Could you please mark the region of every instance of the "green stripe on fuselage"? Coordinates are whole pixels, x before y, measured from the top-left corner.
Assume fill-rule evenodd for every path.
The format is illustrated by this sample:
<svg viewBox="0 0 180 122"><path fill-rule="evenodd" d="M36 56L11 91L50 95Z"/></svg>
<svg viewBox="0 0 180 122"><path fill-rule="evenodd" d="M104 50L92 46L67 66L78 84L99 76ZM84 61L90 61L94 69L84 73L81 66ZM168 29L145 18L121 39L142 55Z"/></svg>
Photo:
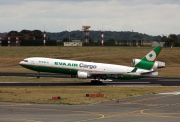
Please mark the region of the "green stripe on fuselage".
<svg viewBox="0 0 180 122"><path fill-rule="evenodd" d="M34 71L40 72L44 72L59 73L69 74L76 75L77 74L77 70L75 69L69 69L63 68L53 67L43 66L39 66L29 65L21 64L21 66Z"/></svg>

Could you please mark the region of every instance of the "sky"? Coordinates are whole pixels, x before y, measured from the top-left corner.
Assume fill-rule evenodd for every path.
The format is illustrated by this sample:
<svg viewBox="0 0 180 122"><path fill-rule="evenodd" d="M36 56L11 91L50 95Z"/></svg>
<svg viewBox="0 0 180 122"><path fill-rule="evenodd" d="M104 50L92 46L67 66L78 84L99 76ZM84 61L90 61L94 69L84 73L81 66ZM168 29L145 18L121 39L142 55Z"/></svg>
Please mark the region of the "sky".
<svg viewBox="0 0 180 122"><path fill-rule="evenodd" d="M0 0L0 32L8 32L12 30L19 31L24 29L31 30L36 30L36 29L49 32L58 32L67 31L82 30L82 26L86 25L91 26L90 30L116 31L130 31L142 33L155 36L159 35L180 34L180 0Z"/></svg>

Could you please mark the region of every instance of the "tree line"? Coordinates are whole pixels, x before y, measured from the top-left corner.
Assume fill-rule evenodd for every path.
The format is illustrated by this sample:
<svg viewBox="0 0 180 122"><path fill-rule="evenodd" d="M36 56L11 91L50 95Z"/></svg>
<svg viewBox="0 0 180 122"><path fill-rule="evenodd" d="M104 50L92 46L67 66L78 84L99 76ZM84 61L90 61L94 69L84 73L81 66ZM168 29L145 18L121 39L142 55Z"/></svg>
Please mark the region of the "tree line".
<svg viewBox="0 0 180 122"><path fill-rule="evenodd" d="M105 31L104 34L104 45L107 46L131 46L141 46L144 44L142 43L151 42L165 42L165 46L167 47L176 46L180 46L180 33L179 35L173 34L168 35L170 36L159 36L161 35L155 36L151 36L149 35L136 32L124 31L119 32L113 31L115 32L109 31ZM57 44L62 45L63 45L63 42L70 41L72 41L72 38L76 38L83 41L84 39L84 32L82 31L73 31L71 32L65 31L57 33L47 33L48 37L58 40L62 40ZM84 45L95 46L100 46L101 44L101 31L90 31L89 38L89 44L85 44L84 42Z"/></svg>
<svg viewBox="0 0 180 122"><path fill-rule="evenodd" d="M44 45L44 36L42 31L38 30L32 30L34 31L27 30L23 30L19 32L17 31L11 31L7 33L5 38L2 41L2 46L7 46L8 44L8 37L12 37L10 39L10 41L15 43L17 41L16 37L20 37L19 40L20 43L18 44L21 46L40 46ZM57 41L55 40L49 39L51 38L46 38L46 46L55 46L57 45Z"/></svg>
<svg viewBox="0 0 180 122"><path fill-rule="evenodd" d="M145 42L154 41L155 41L158 36L151 36L149 35L136 32L124 31L119 32L113 31L105 31L104 34L104 39L107 40L111 39L118 40L144 40ZM50 32L46 33L48 34L46 35L52 39L59 40L63 40L65 38L76 38L80 39L79 38L83 39L85 35L83 31L78 31L79 30L75 31L71 31L71 32L66 31L54 33ZM95 41L101 40L101 31L89 31L89 38Z"/></svg>
<svg viewBox="0 0 180 122"><path fill-rule="evenodd" d="M104 46L141 46L146 42L154 42L152 41L161 42L165 42L165 46L168 47L176 46L180 46L180 35L172 34L171 34L168 36L154 36L154 37L144 34L142 34L135 32L110 32L109 31L104 33ZM87 45L84 40L84 32L80 31L75 31L70 33L65 31L64 32L58 33L47 33L46 44L46 46L52 46L63 45L64 42L72 41L73 39L77 39L82 41L84 46L100 46L102 45L101 38L100 34L101 35L100 31L94 31L90 32L89 41ZM23 30L19 32L15 31L11 31L6 34L6 37L11 36L22 36L26 37L27 34L30 37L35 37L33 38L21 38L20 41L20 46L40 46L44 45L43 42L44 39L43 32L39 30L32 30L34 31L27 30ZM6 38L2 40L2 44L3 46L7 46L8 44L8 39ZM58 40L53 37L56 36L57 36L63 40ZM16 38L12 38L11 41L16 41ZM95 34L98 35L98 38L92 38L95 37ZM123 37L119 37L120 34ZM151 41L148 41L148 39L151 39ZM110 34L112 35L114 36L110 36Z"/></svg>
<svg viewBox="0 0 180 122"><path fill-rule="evenodd" d="M165 42L165 47L171 47L176 46L180 46L180 36L175 34L170 34L169 36L165 36L163 35L160 40L161 42Z"/></svg>

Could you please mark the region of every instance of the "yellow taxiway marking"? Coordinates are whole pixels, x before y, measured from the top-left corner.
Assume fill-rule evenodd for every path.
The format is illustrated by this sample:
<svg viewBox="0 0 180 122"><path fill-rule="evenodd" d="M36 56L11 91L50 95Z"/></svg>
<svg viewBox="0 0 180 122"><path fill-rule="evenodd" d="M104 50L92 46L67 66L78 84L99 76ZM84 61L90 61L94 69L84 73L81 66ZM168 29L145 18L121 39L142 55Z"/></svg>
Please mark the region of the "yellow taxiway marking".
<svg viewBox="0 0 180 122"><path fill-rule="evenodd" d="M157 108L166 107L174 105L179 105L180 103L168 104L147 104L135 103L137 102L150 100L154 99L158 99L173 96L171 95L164 95L166 96L162 95L164 96L152 97L154 98L148 98L137 100L135 100L130 102L120 103L123 104L138 104L145 105L150 107L152 108L149 108L142 110L128 111L130 112L118 113L113 115L105 116L99 118L95 118L83 120L77 121L75 122L85 122L95 120L110 118L115 117L130 116L128 115L132 116L136 116L149 115L158 117L162 117L175 118L180 118L180 116L176 117L172 116L169 116L157 115L157 113L149 113L149 114L144 112L144 111L153 109ZM113 105L117 106L117 104L110 104ZM180 114L180 113L176 113L176 114Z"/></svg>
<svg viewBox="0 0 180 122"><path fill-rule="evenodd" d="M102 114L98 114L101 115L99 118L93 118L84 120L76 121L77 122L83 122L95 120L102 119L104 118L104 115Z"/></svg>

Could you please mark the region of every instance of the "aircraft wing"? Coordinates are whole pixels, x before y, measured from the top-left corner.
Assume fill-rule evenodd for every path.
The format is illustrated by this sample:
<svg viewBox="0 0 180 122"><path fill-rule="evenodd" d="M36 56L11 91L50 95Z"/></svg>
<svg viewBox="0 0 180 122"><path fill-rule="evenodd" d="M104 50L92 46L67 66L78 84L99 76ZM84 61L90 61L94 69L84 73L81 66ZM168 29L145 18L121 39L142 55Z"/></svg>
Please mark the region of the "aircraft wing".
<svg viewBox="0 0 180 122"><path fill-rule="evenodd" d="M158 71L151 71L147 72L89 72L87 73L91 76L96 76L111 75L117 75L117 76L121 75L125 75L138 76L152 76L153 74L153 76L158 74Z"/></svg>

